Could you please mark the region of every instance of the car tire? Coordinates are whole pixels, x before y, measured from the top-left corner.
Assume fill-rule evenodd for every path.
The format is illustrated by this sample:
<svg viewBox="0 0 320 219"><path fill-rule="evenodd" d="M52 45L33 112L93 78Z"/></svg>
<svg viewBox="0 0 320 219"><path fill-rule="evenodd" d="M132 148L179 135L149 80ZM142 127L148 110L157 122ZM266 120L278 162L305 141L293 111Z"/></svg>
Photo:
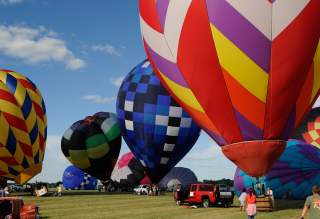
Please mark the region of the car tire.
<svg viewBox="0 0 320 219"><path fill-rule="evenodd" d="M202 201L202 205L204 208L208 208L210 205L210 200L206 198L205 197Z"/></svg>

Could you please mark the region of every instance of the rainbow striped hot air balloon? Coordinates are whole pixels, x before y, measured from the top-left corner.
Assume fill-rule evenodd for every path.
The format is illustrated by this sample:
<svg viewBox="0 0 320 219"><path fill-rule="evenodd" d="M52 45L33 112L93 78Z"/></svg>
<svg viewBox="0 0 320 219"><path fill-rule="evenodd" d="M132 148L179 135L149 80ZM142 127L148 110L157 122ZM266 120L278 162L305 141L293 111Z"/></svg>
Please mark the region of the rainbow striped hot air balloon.
<svg viewBox="0 0 320 219"><path fill-rule="evenodd" d="M264 175L285 148L285 142L295 127L297 127L317 96L320 85L320 47L319 43L320 29L319 15L320 7L320 0L303 0L299 1L283 0L270 1L264 0L257 1L237 0L186 0L182 1L166 0L140 0L140 22L143 41L147 55L161 81L180 104L207 132L222 148L225 155L247 173L253 176Z"/></svg>
<svg viewBox="0 0 320 219"><path fill-rule="evenodd" d="M27 78L20 74L9 70L0 70L0 157L0 178L9 179L21 184L25 183L41 171L45 148L47 124L46 121L46 111L44 102L40 93L36 86Z"/></svg>

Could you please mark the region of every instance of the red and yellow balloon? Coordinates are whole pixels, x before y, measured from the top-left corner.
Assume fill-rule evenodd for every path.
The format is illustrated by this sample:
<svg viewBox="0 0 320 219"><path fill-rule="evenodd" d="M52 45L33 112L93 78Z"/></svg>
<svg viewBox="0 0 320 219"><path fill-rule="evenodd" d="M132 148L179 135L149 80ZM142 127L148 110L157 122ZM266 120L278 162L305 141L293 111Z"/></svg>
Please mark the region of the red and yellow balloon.
<svg viewBox="0 0 320 219"><path fill-rule="evenodd" d="M319 18L320 0L280 0L250 1L242 0L139 0L141 30L144 44L148 57L161 81L176 99L222 148L225 155L247 173L252 176L264 175L284 150L286 140L308 111L318 95L320 84L320 25Z"/></svg>
<svg viewBox="0 0 320 219"><path fill-rule="evenodd" d="M0 70L0 179L9 179L21 184L25 183L42 170L42 163L44 156L47 125L45 104L39 91L32 81L20 74L13 71L5 70Z"/></svg>

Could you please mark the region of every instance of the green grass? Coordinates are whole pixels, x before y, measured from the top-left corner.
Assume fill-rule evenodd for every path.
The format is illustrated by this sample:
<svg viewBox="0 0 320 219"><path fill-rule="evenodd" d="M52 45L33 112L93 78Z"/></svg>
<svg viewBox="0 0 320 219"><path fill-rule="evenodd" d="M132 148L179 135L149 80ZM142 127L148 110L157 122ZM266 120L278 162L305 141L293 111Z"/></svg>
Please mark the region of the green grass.
<svg viewBox="0 0 320 219"><path fill-rule="evenodd" d="M163 218L163 219L174 218L178 219L185 218L193 218L200 219L204 218L225 219L237 219L246 218L245 212L239 212L238 204L236 202L232 208L222 208L214 207L207 209L201 208L193 209L189 209L184 206L176 206L170 193L166 195L157 197L147 196L138 196L130 194L112 194L93 192L65 192L62 197L41 197L21 196L26 203L31 202L38 204L40 208L41 217L46 218L74 218L78 219L85 218L128 218L132 219ZM280 219L299 218L304 201L276 201L277 209L273 212L269 213L265 212L258 212L257 219Z"/></svg>

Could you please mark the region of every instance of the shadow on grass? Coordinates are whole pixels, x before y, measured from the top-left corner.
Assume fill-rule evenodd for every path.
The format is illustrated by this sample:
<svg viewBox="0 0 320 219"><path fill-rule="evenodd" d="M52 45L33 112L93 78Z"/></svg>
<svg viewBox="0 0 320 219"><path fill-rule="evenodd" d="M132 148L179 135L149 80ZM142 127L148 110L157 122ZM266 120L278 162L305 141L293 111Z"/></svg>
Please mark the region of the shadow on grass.
<svg viewBox="0 0 320 219"><path fill-rule="evenodd" d="M274 211L278 211L290 209L302 209L304 205L305 200L275 200L275 204L276 208L275 207Z"/></svg>
<svg viewBox="0 0 320 219"><path fill-rule="evenodd" d="M134 195L134 193L130 192L99 192L95 190L89 191L83 191L69 190L71 191L66 191L62 192L62 196L69 196L92 195L130 195L130 194ZM11 196L28 197L26 196L30 197L33 196L29 193L21 192L14 192L16 193L12 193ZM48 194L43 197L54 197L54 192L49 192Z"/></svg>
<svg viewBox="0 0 320 219"><path fill-rule="evenodd" d="M82 195L131 195L129 194L135 195L131 192L104 192L88 191L66 191L62 193L62 196L73 196L77 195L75 196Z"/></svg>

